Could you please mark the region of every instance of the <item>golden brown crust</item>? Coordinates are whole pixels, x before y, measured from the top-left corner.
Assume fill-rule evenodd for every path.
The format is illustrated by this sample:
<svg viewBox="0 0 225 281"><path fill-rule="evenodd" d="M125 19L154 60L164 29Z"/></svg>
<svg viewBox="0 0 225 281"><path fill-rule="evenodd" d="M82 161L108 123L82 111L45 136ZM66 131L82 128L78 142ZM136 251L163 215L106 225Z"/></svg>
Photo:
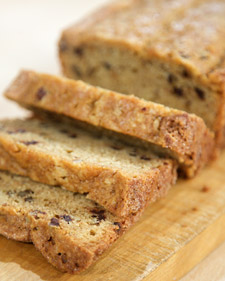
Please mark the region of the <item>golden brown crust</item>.
<svg viewBox="0 0 225 281"><path fill-rule="evenodd" d="M93 215L88 213L93 209L99 209L98 205L81 195L74 196L71 192L46 186L18 176L14 176L1 172L0 175L0 233L8 238L24 242L32 242L35 246L52 265L63 272L78 273L86 269L116 240L139 218L140 213L133 217L122 220L114 216L103 210L101 212L102 215L96 225L96 219ZM25 203L23 193L28 191L32 192L32 201ZM93 225L97 231L103 232L96 238L88 233L92 231L94 236ZM57 215L61 212L65 212L66 207L68 214L63 216L66 220ZM57 217L56 224L52 224L52 216ZM82 236L79 232L83 227L86 233ZM45 201L51 202L49 206L45 208ZM73 207L68 210L68 204ZM76 213L72 213L74 208L76 208ZM49 191L52 196L49 198ZM80 227L76 221L80 222Z"/></svg>
<svg viewBox="0 0 225 281"><path fill-rule="evenodd" d="M210 72L210 79L212 84L220 85L219 86L220 92L219 90L220 101L218 110L217 115L217 119L216 117L217 122L215 125L216 138L218 143L218 147L222 147L225 146L225 134L222 132L224 132L225 124L225 79L225 60L224 60L219 69L215 69L211 74Z"/></svg>
<svg viewBox="0 0 225 281"><path fill-rule="evenodd" d="M101 83L100 75L92 78L86 74L87 68L83 67L83 72L78 75L70 69L74 64L79 70L88 63L84 59L84 55L88 46L92 49L98 49L104 52L104 48L109 47L113 57L113 52L121 49L137 55L142 65L158 60L159 64L170 69L176 66L184 70L186 75L184 82L187 96L193 85L193 92L197 92L202 99L202 89L209 90L209 102L202 103L202 107L210 107L213 102L213 108L209 113L201 109L201 117L207 119L211 111L215 111L207 125L216 132L216 140L219 147L223 139L223 128L225 124L224 110L225 104L224 79L220 79L225 67L225 61L224 56L225 44L223 39L225 35L225 22L224 18L225 4L223 0L204 1L196 0L186 1L182 0L170 1L163 0L148 1L144 0L136 1L131 0L125 2L126 9L120 6L121 1L117 1L93 14L90 21L85 19L80 23L74 25L64 31L59 42L59 54L64 74L71 78L80 78L93 84L102 86L125 93L138 95L125 86L131 81L126 79L127 72L123 71L122 67L118 70L118 64L108 72L100 72L105 80ZM97 63L95 63L93 57L89 66L95 70L100 67L105 58L101 57L96 59ZM198 114L198 107L191 110L183 103L178 103L178 108ZM83 53L78 59L74 60L75 52L83 48ZM153 80L151 83L156 83L165 78L159 75L157 82ZM194 79L191 87L188 79ZM122 76L126 82L123 85L123 80L117 77ZM138 96L143 96L140 88ZM168 84L168 91L173 89ZM173 106L171 101L170 106Z"/></svg>
<svg viewBox="0 0 225 281"><path fill-rule="evenodd" d="M150 57L153 54L159 57L163 57L168 60L173 60L177 63L185 64L197 74L210 74L213 70L223 68L221 61L224 62L224 53L225 43L221 39L225 32L223 28L225 25L224 15L225 5L223 0L208 0L204 1L198 0L192 0L188 1L182 0L173 0L169 2L164 0L155 0L150 2L145 0L128 0L121 4L121 1L115 1L97 11L79 23L77 23L64 31L62 36L68 44L76 45L78 43L93 40L99 40L111 42L111 44L118 44L123 45ZM208 35L211 30L213 36L209 37ZM148 16L148 20L144 18ZM195 24L191 23L195 20ZM173 23L177 24L174 27Z"/></svg>
<svg viewBox="0 0 225 281"><path fill-rule="evenodd" d="M60 185L69 190L82 193L88 193L88 198L97 202L113 213L121 217L125 217L132 213L135 214L145 207L147 203L153 201L164 194L176 180L176 165L174 161L169 159L160 159L152 155L152 159L146 156L144 160L138 160L128 154L129 150L115 150L108 146L105 141L96 139L88 134L85 143L85 138L81 139L83 131L75 130L78 135L77 140L71 140L64 134L59 133L58 130L71 130L71 126L65 127L65 124L62 125L50 123L47 129L43 129L39 121L35 120L30 120L24 121L18 120L14 122L7 121L0 124L4 127L0 130L0 168L20 175L27 176L36 181L52 185ZM64 142L71 142L71 145L64 148ZM76 157L85 157L85 150L87 155L88 159L84 160ZM124 162L125 157L132 163L129 169L129 162ZM78 144L81 143L81 147L84 151L79 152ZM70 154L72 151L76 156L75 160ZM131 173L130 168L140 170L140 172L135 170ZM141 151L141 158L147 152ZM96 152L91 152L93 146ZM97 157L94 163L93 157Z"/></svg>
<svg viewBox="0 0 225 281"><path fill-rule="evenodd" d="M213 136L207 128L202 119L192 114L190 114L137 98L133 96L129 96L106 90L86 84L81 81L75 81L49 75L36 73L31 71L22 71L6 91L5 96L21 104L26 107L32 107L47 110L89 123L95 126L110 130L127 135L132 136L166 149L180 162L182 168L188 176L192 177L198 170L211 160L214 150L214 141Z"/></svg>
<svg viewBox="0 0 225 281"><path fill-rule="evenodd" d="M30 228L26 218L22 213L20 215L5 202L5 206L1 206L0 209L0 233L9 239L11 239L23 242L32 242L32 240L30 236Z"/></svg>

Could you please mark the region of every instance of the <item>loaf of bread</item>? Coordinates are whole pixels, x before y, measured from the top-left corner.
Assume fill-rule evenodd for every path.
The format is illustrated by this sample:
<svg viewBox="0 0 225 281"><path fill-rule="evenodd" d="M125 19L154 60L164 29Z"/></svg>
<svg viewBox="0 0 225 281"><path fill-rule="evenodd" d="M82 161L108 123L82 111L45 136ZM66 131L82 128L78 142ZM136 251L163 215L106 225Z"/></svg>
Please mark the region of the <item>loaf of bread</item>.
<svg viewBox="0 0 225 281"><path fill-rule="evenodd" d="M84 270L90 266L132 223L138 219L140 213L125 219L121 219L111 214L94 202L88 199L83 195L58 188L34 182L27 178L0 172L0 233L8 238L24 242L32 242L35 246L51 264L63 272L78 273Z"/></svg>
<svg viewBox="0 0 225 281"><path fill-rule="evenodd" d="M28 108L45 110L73 118L77 120L83 121L95 126L114 131L121 134L134 137L151 144L155 145L154 149L165 155L171 156L178 160L180 167L187 176L191 177L212 158L214 150L214 138L207 128L202 119L192 114L190 114L132 96L124 95L89 85L81 81L76 81L45 74L41 74L31 71L21 71L17 77L5 92L5 96Z"/></svg>
<svg viewBox="0 0 225 281"><path fill-rule="evenodd" d="M71 191L82 193L87 193L87 197L95 201L113 213L121 217L125 217L138 212L144 208L148 202L154 201L159 197L165 195L167 191L176 180L176 164L174 160L159 158L149 151L130 146L126 146L112 139L97 135L96 136L74 126L64 123L60 124L53 121L46 122L34 119L28 120L23 120L18 119L10 120L0 121L0 169L6 170L16 174L27 176L36 181L51 185L58 185Z"/></svg>
<svg viewBox="0 0 225 281"><path fill-rule="evenodd" d="M216 139L218 144L222 143L225 108L225 43L224 39L225 33L225 0L219 0L170 0L127 0L123 1L116 1L101 9L81 22L65 30L62 35L59 44L59 53L63 71L66 76L76 79L80 79L99 86L126 94L130 94L188 112L193 113L203 118L209 128L216 132Z"/></svg>

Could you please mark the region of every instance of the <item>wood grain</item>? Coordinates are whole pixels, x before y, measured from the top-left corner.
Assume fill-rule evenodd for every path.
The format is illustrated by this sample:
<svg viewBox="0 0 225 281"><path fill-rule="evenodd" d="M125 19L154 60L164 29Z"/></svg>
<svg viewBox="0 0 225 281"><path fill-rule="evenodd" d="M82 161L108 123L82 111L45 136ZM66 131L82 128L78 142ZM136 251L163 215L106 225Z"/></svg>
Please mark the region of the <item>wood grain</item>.
<svg viewBox="0 0 225 281"><path fill-rule="evenodd" d="M179 281L195 281L193 280L200 281L198 280L207 281L224 281L225 279L225 241L222 245L215 250L201 262L187 274Z"/></svg>
<svg viewBox="0 0 225 281"><path fill-rule="evenodd" d="M21 280L54 280L93 281L118 280L122 281L159 280L178 280L224 240L225 236L225 175L224 171L225 163L225 152L211 167L206 168L199 176L194 179L186 181L180 181L169 193L167 197L148 207L140 221L125 235L93 266L87 271L78 276L74 276L60 273L47 263L43 257L36 251L32 245L10 241L0 236L0 280L8 281Z"/></svg>

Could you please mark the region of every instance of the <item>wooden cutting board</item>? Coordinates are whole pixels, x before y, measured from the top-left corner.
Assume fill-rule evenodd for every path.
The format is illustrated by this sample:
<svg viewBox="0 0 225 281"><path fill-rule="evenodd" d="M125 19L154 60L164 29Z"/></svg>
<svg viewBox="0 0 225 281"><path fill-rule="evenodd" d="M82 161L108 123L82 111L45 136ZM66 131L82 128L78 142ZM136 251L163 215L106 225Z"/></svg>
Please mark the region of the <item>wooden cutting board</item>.
<svg viewBox="0 0 225 281"><path fill-rule="evenodd" d="M25 244L8 240L0 236L0 281L38 280L97 281L136 281L147 280L156 281L178 280L225 239L225 152L211 167L205 169L199 176L194 179L185 181L181 181L172 188L167 197L148 207L140 221L134 226L93 266L87 271L78 276L74 276L67 274L62 274L49 265L41 255L31 244Z"/></svg>

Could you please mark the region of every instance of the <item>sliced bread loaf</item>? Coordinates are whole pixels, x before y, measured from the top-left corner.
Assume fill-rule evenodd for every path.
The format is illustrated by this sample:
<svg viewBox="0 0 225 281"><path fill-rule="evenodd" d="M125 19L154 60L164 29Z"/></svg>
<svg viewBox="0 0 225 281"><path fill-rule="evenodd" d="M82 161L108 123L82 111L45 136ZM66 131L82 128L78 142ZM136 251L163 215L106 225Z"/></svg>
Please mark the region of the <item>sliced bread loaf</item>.
<svg viewBox="0 0 225 281"><path fill-rule="evenodd" d="M76 81L45 74L41 74L31 71L22 71L5 92L5 96L21 104L26 107L36 109L42 109L67 116L90 124L99 127L137 138L145 142L155 145L154 149L159 152L163 149L163 153L173 157L177 159L181 168L187 176L191 177L212 158L214 151L214 138L207 128L202 119L192 114L190 114L132 96L124 95L89 85L80 81Z"/></svg>
<svg viewBox="0 0 225 281"><path fill-rule="evenodd" d="M65 123L45 122L41 120L18 120L6 120L0 122L0 169L7 170L13 173L29 177L34 180L51 185L59 185L71 191L88 194L88 198L92 199L113 213L121 217L136 213L143 209L149 201L153 201L157 198L163 196L176 180L176 165L175 161L168 159L160 159L151 152L131 146L127 146L105 137L95 136L76 127Z"/></svg>
<svg viewBox="0 0 225 281"><path fill-rule="evenodd" d="M24 177L14 176L0 171L0 233L8 238L25 242L33 242L35 246L51 264L63 272L78 273L86 269L137 219L139 215L122 220L112 215L101 207L96 203L88 199L83 195L73 193L59 188L33 182L29 179Z"/></svg>
<svg viewBox="0 0 225 281"><path fill-rule="evenodd" d="M64 74L70 78L81 79L95 85L127 94L133 94L146 99L188 112L194 113L204 119L208 127L216 132L217 142L220 143L223 135L223 128L225 121L225 61L224 57L225 51L225 0L207 0L203 1L195 0L155 0L151 1L143 0L127 0L125 1L115 1L86 18L81 22L65 30L59 43L59 53Z"/></svg>

